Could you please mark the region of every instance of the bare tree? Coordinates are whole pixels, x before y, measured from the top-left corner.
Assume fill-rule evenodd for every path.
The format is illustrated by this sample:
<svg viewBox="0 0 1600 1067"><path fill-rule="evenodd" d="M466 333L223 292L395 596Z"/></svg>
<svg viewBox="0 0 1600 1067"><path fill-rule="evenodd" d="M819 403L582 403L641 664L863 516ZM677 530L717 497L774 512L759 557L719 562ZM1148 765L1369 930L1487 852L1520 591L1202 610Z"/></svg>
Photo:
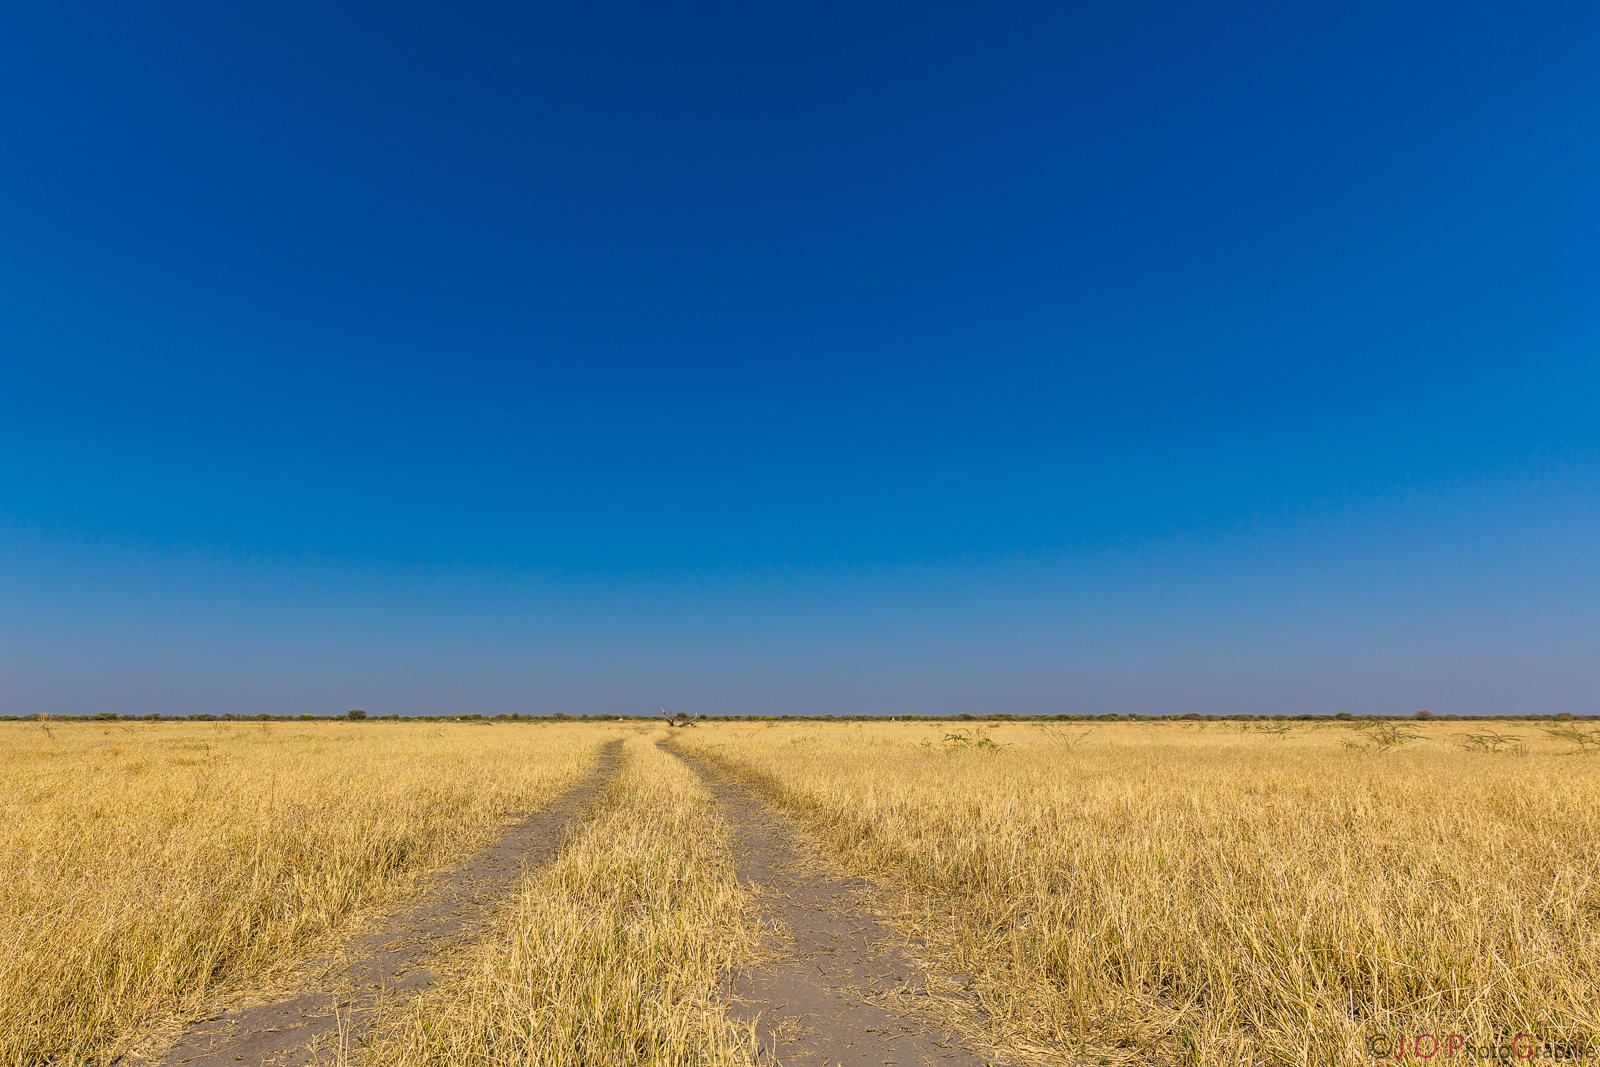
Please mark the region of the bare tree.
<svg viewBox="0 0 1600 1067"><path fill-rule="evenodd" d="M666 709L662 709L662 713L666 720L669 727L697 727L696 719L687 713L680 712L675 714Z"/></svg>

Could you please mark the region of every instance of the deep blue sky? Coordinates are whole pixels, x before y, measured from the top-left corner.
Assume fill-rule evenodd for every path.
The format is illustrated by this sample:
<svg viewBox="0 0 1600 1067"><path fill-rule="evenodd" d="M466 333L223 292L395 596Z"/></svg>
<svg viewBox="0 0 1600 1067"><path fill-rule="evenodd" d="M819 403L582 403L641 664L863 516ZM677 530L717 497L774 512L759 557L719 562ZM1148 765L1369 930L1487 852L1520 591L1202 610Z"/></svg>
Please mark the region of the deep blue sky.
<svg viewBox="0 0 1600 1067"><path fill-rule="evenodd" d="M662 705L709 712L1600 711L1600 9L1581 3L1363 4L123 4L62 2L0 11L0 712L650 711Z"/></svg>

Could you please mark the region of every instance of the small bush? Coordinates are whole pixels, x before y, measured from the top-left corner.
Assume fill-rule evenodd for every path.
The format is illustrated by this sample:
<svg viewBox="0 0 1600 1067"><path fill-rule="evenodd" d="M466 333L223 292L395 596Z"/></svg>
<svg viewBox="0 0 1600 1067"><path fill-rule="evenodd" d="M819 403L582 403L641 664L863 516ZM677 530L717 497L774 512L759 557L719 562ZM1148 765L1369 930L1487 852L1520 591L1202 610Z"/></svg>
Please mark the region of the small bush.
<svg viewBox="0 0 1600 1067"><path fill-rule="evenodd" d="M976 731L961 730L955 733L945 733L943 740L946 745L952 747L970 747L994 753L1000 751L1004 746L994 741L980 729Z"/></svg>
<svg viewBox="0 0 1600 1067"><path fill-rule="evenodd" d="M1495 731L1486 731L1482 733L1463 735L1463 746L1469 749L1494 752L1502 752L1509 746L1516 750L1523 749L1518 743L1521 739L1520 735L1502 734Z"/></svg>
<svg viewBox="0 0 1600 1067"><path fill-rule="evenodd" d="M1586 731L1570 723L1553 727L1547 727L1544 732L1555 740L1576 744L1578 748L1572 751L1586 753L1591 751L1600 752L1600 730Z"/></svg>
<svg viewBox="0 0 1600 1067"><path fill-rule="evenodd" d="M1350 750L1385 752L1423 738L1415 732L1417 728L1409 723L1368 720L1356 726L1364 741L1341 740L1341 745Z"/></svg>

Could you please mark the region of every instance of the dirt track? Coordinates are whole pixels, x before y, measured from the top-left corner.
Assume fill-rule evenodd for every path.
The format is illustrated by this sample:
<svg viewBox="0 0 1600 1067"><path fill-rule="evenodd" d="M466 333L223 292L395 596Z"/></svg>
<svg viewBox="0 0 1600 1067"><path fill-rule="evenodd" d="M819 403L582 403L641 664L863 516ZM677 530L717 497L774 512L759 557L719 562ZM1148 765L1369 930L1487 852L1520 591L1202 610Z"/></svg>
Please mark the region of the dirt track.
<svg viewBox="0 0 1600 1067"><path fill-rule="evenodd" d="M712 793L732 833L739 881L757 893L762 905L770 962L730 977L728 991L732 1018L756 1025L763 1063L793 1067L837 1067L841 1065L975 1067L1004 1062L981 1054L953 1033L926 1024L923 1013L901 1007L926 996L925 981L902 939L877 922L865 901L866 886L828 871L807 846L803 833L745 786L714 767L665 747L695 771ZM621 741L604 746L596 768L578 786L427 887L418 901L336 955L302 964L307 980L286 995L238 1002L190 1028L158 1061L162 1067L283 1067L332 1058L337 1050L360 1048L382 997L393 1004L433 985L429 964L491 930L501 904L525 869L547 863L617 773ZM119 1067L147 1060L130 1053Z"/></svg>
<svg viewBox="0 0 1600 1067"><path fill-rule="evenodd" d="M319 979L285 997L254 1003L240 1003L194 1026L159 1060L163 1067L259 1067L303 1063L319 1051L358 1046L381 996L401 999L434 984L429 962L483 933L524 869L545 863L556 854L568 832L600 796L617 769L621 740L603 746L595 770L549 808L531 816L457 868L438 876L412 907L385 920L379 930L352 943L335 957L309 961L301 968ZM129 1055L120 1062L125 1067L135 1058Z"/></svg>
<svg viewBox="0 0 1600 1067"><path fill-rule="evenodd" d="M732 832L740 880L761 898L773 961L733 977L731 1014L740 1021L756 1023L764 1063L798 1067L834 1067L838 1065L975 1067L1005 1062L982 1055L956 1034L927 1025L916 1013L896 1006L926 996L925 978L906 950L905 940L879 924L865 905L866 885L827 871L807 853L801 832L743 785L716 768L667 747L697 773L715 797Z"/></svg>

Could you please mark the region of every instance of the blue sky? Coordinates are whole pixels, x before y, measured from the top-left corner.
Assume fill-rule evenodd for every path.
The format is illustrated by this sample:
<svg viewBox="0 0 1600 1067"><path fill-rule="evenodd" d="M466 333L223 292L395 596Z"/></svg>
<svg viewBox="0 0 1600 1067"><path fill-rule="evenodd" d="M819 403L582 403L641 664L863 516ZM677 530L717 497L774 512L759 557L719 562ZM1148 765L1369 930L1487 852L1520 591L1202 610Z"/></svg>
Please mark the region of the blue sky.
<svg viewBox="0 0 1600 1067"><path fill-rule="evenodd" d="M1600 361L1600 13L1585 4L1065 5L61 5L0 16L0 712L649 712L660 706L729 713L1600 711Z"/></svg>

